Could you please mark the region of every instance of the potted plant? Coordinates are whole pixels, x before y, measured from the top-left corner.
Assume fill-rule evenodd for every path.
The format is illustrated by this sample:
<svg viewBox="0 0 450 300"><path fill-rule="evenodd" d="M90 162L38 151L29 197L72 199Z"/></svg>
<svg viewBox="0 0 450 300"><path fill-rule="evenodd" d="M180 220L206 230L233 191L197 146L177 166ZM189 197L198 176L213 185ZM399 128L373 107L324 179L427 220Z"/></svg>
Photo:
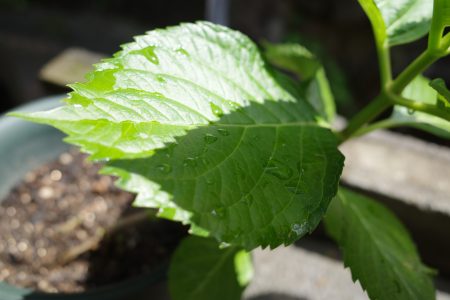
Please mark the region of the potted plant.
<svg viewBox="0 0 450 300"><path fill-rule="evenodd" d="M323 218L328 232L342 249L345 263L372 299L435 299L430 269L421 263L418 253L407 231L391 212L374 200L338 186L344 159L338 148L339 144L375 129L410 124L441 135L448 134L450 117L449 93L442 79L429 80L420 75L432 64L449 54L450 36L445 30L450 20L448 0L382 3L378 1L359 0L373 26L379 61L381 86L379 95L351 119L342 131L333 131L330 125L335 113L323 68L313 54L299 45L268 45L264 56L252 41L242 34L222 26L201 22L151 31L125 46L113 57L98 64L85 83L74 84L64 106L49 111L13 114L26 119L54 126L68 135L67 141L78 146L95 160L108 161L101 172L119 177L116 185L137 195L135 206L156 208L160 217L190 225L191 236L186 238L174 253L169 270L169 287L173 299L238 299L252 275L250 252L253 248L287 245L312 232ZM390 47L413 41L428 33L429 43L424 52L398 75L391 74ZM269 62L301 77L301 85L271 66ZM394 106L394 114L386 120L372 122L382 113Z"/></svg>

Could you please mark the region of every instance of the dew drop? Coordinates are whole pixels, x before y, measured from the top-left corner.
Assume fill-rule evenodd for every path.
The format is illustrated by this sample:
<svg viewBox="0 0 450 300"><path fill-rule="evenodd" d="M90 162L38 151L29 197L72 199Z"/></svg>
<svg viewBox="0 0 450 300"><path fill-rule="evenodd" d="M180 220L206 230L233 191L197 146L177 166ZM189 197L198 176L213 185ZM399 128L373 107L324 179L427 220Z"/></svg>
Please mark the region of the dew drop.
<svg viewBox="0 0 450 300"><path fill-rule="evenodd" d="M266 168L266 172L280 179L285 180L286 180L292 177L293 173L292 169L280 161L273 159L271 160L270 160Z"/></svg>
<svg viewBox="0 0 450 300"><path fill-rule="evenodd" d="M211 212L211 214L215 217L217 217L221 219L225 217L226 215L226 209L223 207L218 207L214 209Z"/></svg>
<svg viewBox="0 0 450 300"><path fill-rule="evenodd" d="M297 236L301 236L305 234L308 230L308 227L306 222L302 224L293 224L291 227L291 231L295 233Z"/></svg>
<svg viewBox="0 0 450 300"><path fill-rule="evenodd" d="M236 110L241 108L241 105L239 103L232 101L228 101L228 103L229 105L232 110Z"/></svg>
<svg viewBox="0 0 450 300"><path fill-rule="evenodd" d="M212 102L210 102L210 104L211 110L214 115L218 117L221 117L223 114L223 110L218 106Z"/></svg>
<svg viewBox="0 0 450 300"><path fill-rule="evenodd" d="M166 81L163 76L159 75L157 75L156 78L157 81L161 83L166 83Z"/></svg>
<svg viewBox="0 0 450 300"><path fill-rule="evenodd" d="M196 158L190 157L186 158L183 162L183 165L186 167L195 167L197 164Z"/></svg>
<svg viewBox="0 0 450 300"><path fill-rule="evenodd" d="M409 115L413 115L415 112L415 110L410 108L407 110L407 112Z"/></svg>
<svg viewBox="0 0 450 300"><path fill-rule="evenodd" d="M207 178L206 181L207 185L213 185L215 182L216 181L212 178Z"/></svg>
<svg viewBox="0 0 450 300"><path fill-rule="evenodd" d="M189 53L184 49L180 47L180 48L177 49L176 52L183 55L187 57L189 57Z"/></svg>
<svg viewBox="0 0 450 300"><path fill-rule="evenodd" d="M155 47L153 46L149 46L139 51L138 49L138 53L139 52L145 56L148 60L154 64L158 65L159 64L159 60L155 53Z"/></svg>
<svg viewBox="0 0 450 300"><path fill-rule="evenodd" d="M303 163L300 161L299 161L296 166L297 166L297 170L298 170L300 176L304 174L305 170L303 167Z"/></svg>
<svg viewBox="0 0 450 300"><path fill-rule="evenodd" d="M223 136L229 136L230 134L228 130L222 128L218 128L220 129L217 129L218 133Z"/></svg>
<svg viewBox="0 0 450 300"><path fill-rule="evenodd" d="M167 174L171 172L172 168L169 164L161 164L156 167L156 169L165 174Z"/></svg>
<svg viewBox="0 0 450 300"><path fill-rule="evenodd" d="M217 137L211 134L205 134L204 139L204 140L207 144L211 144L215 143L218 139Z"/></svg>

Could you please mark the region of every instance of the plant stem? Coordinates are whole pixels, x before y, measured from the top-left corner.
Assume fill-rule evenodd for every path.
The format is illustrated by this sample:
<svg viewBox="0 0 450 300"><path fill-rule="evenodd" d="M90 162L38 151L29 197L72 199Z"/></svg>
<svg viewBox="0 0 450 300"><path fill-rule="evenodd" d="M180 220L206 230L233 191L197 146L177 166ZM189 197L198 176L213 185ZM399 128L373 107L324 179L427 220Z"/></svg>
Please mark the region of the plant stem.
<svg viewBox="0 0 450 300"><path fill-rule="evenodd" d="M388 88L389 92L395 94L400 95L404 89L416 76L420 74L424 71L432 64L438 59L443 56L438 52L434 51L426 50L418 57L401 73L397 77Z"/></svg>
<svg viewBox="0 0 450 300"><path fill-rule="evenodd" d="M389 119L385 119L378 122L373 123L366 126L362 127L351 136L356 137L364 135L375 130L382 129L397 127L403 125L398 122L394 120Z"/></svg>
<svg viewBox="0 0 450 300"><path fill-rule="evenodd" d="M417 102L413 100L407 99L403 97L399 96L395 94L389 94L388 96L394 103L405 107L411 109L415 111L419 111L423 112L439 117L448 121L450 121L450 114L446 111L441 108L437 107L436 105L432 105L425 103L421 102Z"/></svg>
<svg viewBox="0 0 450 300"><path fill-rule="evenodd" d="M381 89L385 89L384 88L392 79L392 71L391 67L390 54L388 46L384 45L379 45L381 46L377 46L378 61L380 70L380 75Z"/></svg>
<svg viewBox="0 0 450 300"><path fill-rule="evenodd" d="M345 141L349 138L362 127L362 126L376 118L377 116L392 105L389 99L385 93L382 93L378 96L364 108L353 117L349 122L347 126L340 134L341 143Z"/></svg>

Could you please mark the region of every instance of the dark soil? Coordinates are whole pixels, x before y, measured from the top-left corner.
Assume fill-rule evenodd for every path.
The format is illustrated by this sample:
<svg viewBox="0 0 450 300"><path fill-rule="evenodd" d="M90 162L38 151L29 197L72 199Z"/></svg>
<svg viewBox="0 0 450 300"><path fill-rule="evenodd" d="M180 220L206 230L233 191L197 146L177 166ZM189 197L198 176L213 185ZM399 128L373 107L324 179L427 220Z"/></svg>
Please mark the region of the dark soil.
<svg viewBox="0 0 450 300"><path fill-rule="evenodd" d="M151 211L134 208L130 206L134 196L113 186L113 178L96 174L100 166L87 161L85 156L74 150L61 155L58 160L45 165L27 174L22 182L17 185L0 205L0 280L18 286L32 288L40 291L54 293L58 292L71 293L113 283L145 273L160 266L162 262L167 261L178 242L187 232L181 225L171 222L158 220L151 216Z"/></svg>

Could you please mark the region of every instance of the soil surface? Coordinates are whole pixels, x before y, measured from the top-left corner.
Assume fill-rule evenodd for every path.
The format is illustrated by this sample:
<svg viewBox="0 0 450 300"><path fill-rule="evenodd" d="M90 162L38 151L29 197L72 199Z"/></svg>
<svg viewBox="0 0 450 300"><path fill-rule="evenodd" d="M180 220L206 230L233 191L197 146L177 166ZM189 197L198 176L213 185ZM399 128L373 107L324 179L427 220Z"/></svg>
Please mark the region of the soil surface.
<svg viewBox="0 0 450 300"><path fill-rule="evenodd" d="M113 186L113 178L97 174L100 166L86 160L86 156L74 150L61 155L58 160L45 165L27 174L22 182L15 187L0 205L0 280L15 285L52 293L60 292L69 293L78 292L95 287L109 284L151 271L169 259L170 255L186 231L181 225L171 222L155 219L150 211L130 207L134 195L120 190Z"/></svg>

